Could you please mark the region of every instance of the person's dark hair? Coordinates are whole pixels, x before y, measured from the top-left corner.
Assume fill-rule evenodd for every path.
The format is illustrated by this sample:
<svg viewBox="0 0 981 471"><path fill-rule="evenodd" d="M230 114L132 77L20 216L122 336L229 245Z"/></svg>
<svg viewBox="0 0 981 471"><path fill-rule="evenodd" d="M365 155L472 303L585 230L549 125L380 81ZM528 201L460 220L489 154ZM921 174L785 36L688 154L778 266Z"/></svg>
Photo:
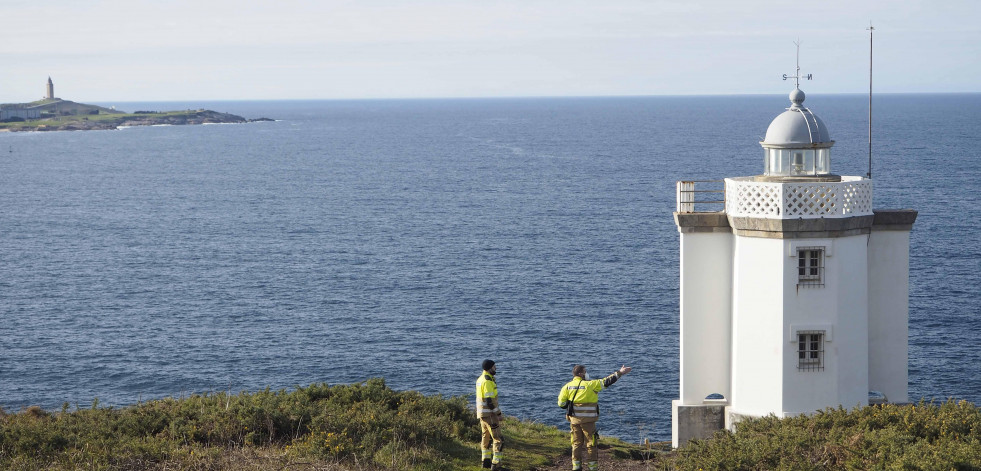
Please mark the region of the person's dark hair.
<svg viewBox="0 0 981 471"><path fill-rule="evenodd" d="M494 361L489 359L485 359L482 363L482 367L484 371L488 371L495 365Z"/></svg>
<svg viewBox="0 0 981 471"><path fill-rule="evenodd" d="M586 371L586 367L583 365L575 365L573 368L573 375L576 376L580 377L584 376Z"/></svg>

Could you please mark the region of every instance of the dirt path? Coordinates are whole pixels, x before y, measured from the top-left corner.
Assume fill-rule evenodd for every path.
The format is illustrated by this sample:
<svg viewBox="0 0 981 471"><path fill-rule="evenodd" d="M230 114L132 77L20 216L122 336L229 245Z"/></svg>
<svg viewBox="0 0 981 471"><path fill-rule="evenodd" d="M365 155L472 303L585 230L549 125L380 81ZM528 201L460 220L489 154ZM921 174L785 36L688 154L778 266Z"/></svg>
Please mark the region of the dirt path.
<svg viewBox="0 0 981 471"><path fill-rule="evenodd" d="M651 471L663 469L663 461L660 457L660 453L654 452L651 460L642 460L620 459L614 458L611 454L611 448L607 445L599 444L599 466L602 471ZM570 455L564 455L556 460L555 464L549 467L538 468L538 471L570 471L572 468Z"/></svg>

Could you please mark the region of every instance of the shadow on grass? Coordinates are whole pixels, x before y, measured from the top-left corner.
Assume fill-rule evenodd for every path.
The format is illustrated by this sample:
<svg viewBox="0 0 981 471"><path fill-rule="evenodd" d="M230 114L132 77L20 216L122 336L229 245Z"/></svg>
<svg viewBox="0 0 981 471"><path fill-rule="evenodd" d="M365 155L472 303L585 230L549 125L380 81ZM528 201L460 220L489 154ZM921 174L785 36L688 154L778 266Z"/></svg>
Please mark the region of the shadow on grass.
<svg viewBox="0 0 981 471"><path fill-rule="evenodd" d="M552 427L529 421L523 421L507 417L502 427L504 438L502 469L508 471L530 471L554 465L557 457L570 454L568 435ZM454 443L444 443L439 448L453 460L456 469L467 471L480 469L480 442L467 443L455 441Z"/></svg>

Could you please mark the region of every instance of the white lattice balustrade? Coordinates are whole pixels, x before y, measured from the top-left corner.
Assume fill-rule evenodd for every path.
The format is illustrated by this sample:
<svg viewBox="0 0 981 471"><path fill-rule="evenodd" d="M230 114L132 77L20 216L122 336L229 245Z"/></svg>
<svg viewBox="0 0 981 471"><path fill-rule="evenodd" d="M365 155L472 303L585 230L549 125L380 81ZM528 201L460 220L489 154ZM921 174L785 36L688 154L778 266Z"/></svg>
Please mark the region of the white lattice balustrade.
<svg viewBox="0 0 981 471"><path fill-rule="evenodd" d="M753 177L726 178L725 182L726 204L726 214L736 217L779 218L824 218L846 217L872 214L872 181L860 177L845 177L839 182L789 183L763 182L753 181Z"/></svg>

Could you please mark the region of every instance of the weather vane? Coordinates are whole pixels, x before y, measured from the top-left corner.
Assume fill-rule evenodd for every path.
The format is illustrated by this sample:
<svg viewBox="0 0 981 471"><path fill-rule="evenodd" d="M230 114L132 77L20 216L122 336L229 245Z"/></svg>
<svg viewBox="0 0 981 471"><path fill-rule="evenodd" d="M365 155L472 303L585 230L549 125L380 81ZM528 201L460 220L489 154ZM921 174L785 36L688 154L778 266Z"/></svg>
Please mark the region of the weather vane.
<svg viewBox="0 0 981 471"><path fill-rule="evenodd" d="M799 80L803 78L807 80L811 80L813 74L801 75L800 71L799 62L799 49L800 43L799 39L793 43L796 45L797 53L796 62L796 75L791 75L783 74L782 79L786 80L789 78L794 78L796 88L799 88Z"/></svg>

